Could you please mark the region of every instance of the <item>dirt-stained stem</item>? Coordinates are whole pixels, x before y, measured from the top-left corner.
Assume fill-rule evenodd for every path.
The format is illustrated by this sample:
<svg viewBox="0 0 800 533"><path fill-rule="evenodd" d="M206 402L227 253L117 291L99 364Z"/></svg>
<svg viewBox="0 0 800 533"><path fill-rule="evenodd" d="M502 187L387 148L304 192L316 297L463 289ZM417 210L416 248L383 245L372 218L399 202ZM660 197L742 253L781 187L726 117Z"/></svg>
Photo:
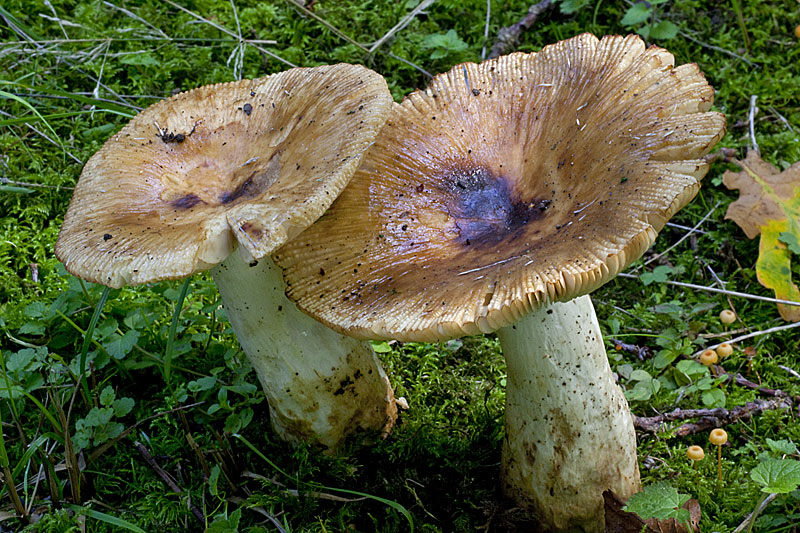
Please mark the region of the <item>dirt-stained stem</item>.
<svg viewBox="0 0 800 533"><path fill-rule="evenodd" d="M348 435L359 432L387 433L393 426L397 411L391 386L370 344L337 333L301 312L285 296L285 287L280 269L268 257L253 265L246 264L236 251L211 271L231 323L243 348L256 372L268 398L272 425L282 438L289 441L317 442L334 452Z"/></svg>
<svg viewBox="0 0 800 533"><path fill-rule="evenodd" d="M610 489L623 500L640 490L634 426L627 403L611 372L598 322L589 296L583 296L565 303L554 303L531 314L512 325L497 331L508 366L506 401L506 432L502 460L502 485L505 492L517 505L530 511L549 529L557 531L579 531L600 532L604 530L603 491Z"/></svg>

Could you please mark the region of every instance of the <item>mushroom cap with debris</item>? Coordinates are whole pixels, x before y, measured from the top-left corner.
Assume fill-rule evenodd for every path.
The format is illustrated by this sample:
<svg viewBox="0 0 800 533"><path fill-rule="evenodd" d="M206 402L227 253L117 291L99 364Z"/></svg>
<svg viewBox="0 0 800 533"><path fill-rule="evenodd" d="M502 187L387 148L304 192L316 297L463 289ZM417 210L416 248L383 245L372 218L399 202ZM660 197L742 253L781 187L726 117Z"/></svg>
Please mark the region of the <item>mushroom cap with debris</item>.
<svg viewBox="0 0 800 533"><path fill-rule="evenodd" d="M350 179L362 157L384 123L393 103L384 79L375 72L357 65L342 64L312 68L298 68L258 79L211 85L176 95L147 108L109 140L86 164L74 193L56 245L56 255L75 276L113 287L179 278L209 268L224 260L237 244L247 260L259 260L307 227L324 212Z"/></svg>
<svg viewBox="0 0 800 533"><path fill-rule="evenodd" d="M646 46L638 36L597 38L585 33L532 54L516 53L478 64L466 63L434 78L427 90L411 93L393 112L348 187L321 219L275 254L276 262L284 268L290 297L306 312L338 330L357 337L431 341L497 330L548 302L569 300L601 286L646 251L668 219L696 195L708 164L700 158L724 135L725 116L709 111L714 93L695 63L674 67L674 57L664 49Z"/></svg>

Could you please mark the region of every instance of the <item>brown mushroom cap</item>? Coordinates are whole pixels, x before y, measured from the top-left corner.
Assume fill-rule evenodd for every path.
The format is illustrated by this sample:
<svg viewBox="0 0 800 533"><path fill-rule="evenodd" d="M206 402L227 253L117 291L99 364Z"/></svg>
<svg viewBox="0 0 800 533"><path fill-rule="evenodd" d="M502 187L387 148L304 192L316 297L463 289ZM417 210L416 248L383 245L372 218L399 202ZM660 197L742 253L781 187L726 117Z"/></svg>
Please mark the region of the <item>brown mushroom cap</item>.
<svg viewBox="0 0 800 533"><path fill-rule="evenodd" d="M428 89L410 94L394 111L348 187L321 219L275 254L276 262L284 268L290 296L306 312L342 332L359 337L429 341L496 330L548 302L569 300L599 287L644 253L669 218L695 195L708 166L701 158L724 134L724 115L709 112L714 93L694 63L673 68L673 56L662 48L647 48L638 36L602 38L585 34L546 47L536 54L517 53L479 64L466 63L434 78Z"/></svg>
<svg viewBox="0 0 800 533"><path fill-rule="evenodd" d="M183 277L221 262L232 250L237 240L250 259L261 259L309 225L320 216L347 183L390 112L393 101L382 76L358 65L341 64L314 68L298 68L259 79L206 86L174 96L147 108L115 135L87 162L70 203L56 247L56 254L70 272L82 278L113 287Z"/></svg>

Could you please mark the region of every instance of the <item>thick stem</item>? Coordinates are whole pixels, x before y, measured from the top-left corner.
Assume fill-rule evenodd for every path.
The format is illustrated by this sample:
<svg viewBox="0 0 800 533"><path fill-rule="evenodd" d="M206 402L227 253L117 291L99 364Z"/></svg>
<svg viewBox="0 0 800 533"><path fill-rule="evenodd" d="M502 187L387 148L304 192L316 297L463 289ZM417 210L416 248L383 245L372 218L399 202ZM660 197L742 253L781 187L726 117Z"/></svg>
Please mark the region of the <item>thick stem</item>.
<svg viewBox="0 0 800 533"><path fill-rule="evenodd" d="M582 531L600 532L604 530L603 491L610 488L623 501L641 488L637 461L635 432L629 407L611 372L597 319L589 295L568 302L552 304L529 315L511 326L499 330L498 334L507 363L506 433L502 461L502 480L504 492L519 506L528 510L547 527L559 531Z"/></svg>
<svg viewBox="0 0 800 533"><path fill-rule="evenodd" d="M211 271L223 301L229 320L265 391L269 403L272 426L281 437L289 441L317 442L334 452L348 435L359 431L388 433L394 423L397 412L393 393L387 377L370 345L339 334L299 311L284 295L285 288L280 269L267 257L250 267L235 250L226 260Z"/></svg>

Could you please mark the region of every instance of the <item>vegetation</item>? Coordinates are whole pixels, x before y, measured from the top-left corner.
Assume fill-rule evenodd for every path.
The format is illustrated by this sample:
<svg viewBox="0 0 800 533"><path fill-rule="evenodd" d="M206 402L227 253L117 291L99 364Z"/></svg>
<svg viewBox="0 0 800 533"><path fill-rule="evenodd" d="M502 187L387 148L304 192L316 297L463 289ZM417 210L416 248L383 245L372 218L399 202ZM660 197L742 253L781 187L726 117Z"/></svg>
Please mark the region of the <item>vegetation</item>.
<svg viewBox="0 0 800 533"><path fill-rule="evenodd" d="M180 282L108 291L70 276L53 256L53 245L83 163L137 111L174 92L242 77L256 77L288 68L345 61L365 64L385 76L395 99L426 85L429 73L442 72L461 61L479 61L501 28L519 22L530 6L521 0L491 1L487 41L484 37L487 3L483 0L440 0L423 9L371 53L370 48L420 3L415 0L308 1L196 0L179 5L169 0L36 2L5 0L0 8L0 147L0 421L0 529L18 531L183 531L187 530L232 531L507 531L526 526L499 498L497 474L503 433L504 363L494 336L466 338L436 345L376 343L396 393L409 401L392 436L372 446L353 445L336 458L279 442L269 428L266 402L230 328L213 282L205 274L191 277L184 300ZM592 295L608 339L609 357L636 415L644 417L676 409L741 407L775 389L787 393L796 411L800 385L800 336L793 328L740 340L718 366L704 367L692 358L706 346L784 324L774 303L669 285L678 281L769 297L753 270L759 247L723 216L737 194L722 186L723 171L740 169L720 158L713 165L697 198L675 217L643 260ZM697 62L717 92L715 108L728 116L728 133L721 144L743 160L752 130L763 158L783 170L800 158L800 47L795 31L800 9L794 0L761 3L677 1L634 5L598 0L563 0L557 8L544 11L516 48L527 52L587 30L598 35L638 31L675 54L676 63ZM725 426L729 438L721 453L721 475L707 431L683 435L674 421L657 433L639 433L639 456L643 482L680 503L686 494L700 501L700 531L732 532L760 502L769 500L753 531L797 531L800 526L797 460L800 425L790 409L768 409ZM690 444L706 447L706 459L694 465L685 455ZM764 388L758 391L719 373L720 365L731 377L738 373ZM663 503L650 506L683 521L689 519ZM733 308L738 321L724 325L718 313ZM759 112L751 118L751 95L756 95ZM81 384L81 359L86 360L85 386Z"/></svg>

